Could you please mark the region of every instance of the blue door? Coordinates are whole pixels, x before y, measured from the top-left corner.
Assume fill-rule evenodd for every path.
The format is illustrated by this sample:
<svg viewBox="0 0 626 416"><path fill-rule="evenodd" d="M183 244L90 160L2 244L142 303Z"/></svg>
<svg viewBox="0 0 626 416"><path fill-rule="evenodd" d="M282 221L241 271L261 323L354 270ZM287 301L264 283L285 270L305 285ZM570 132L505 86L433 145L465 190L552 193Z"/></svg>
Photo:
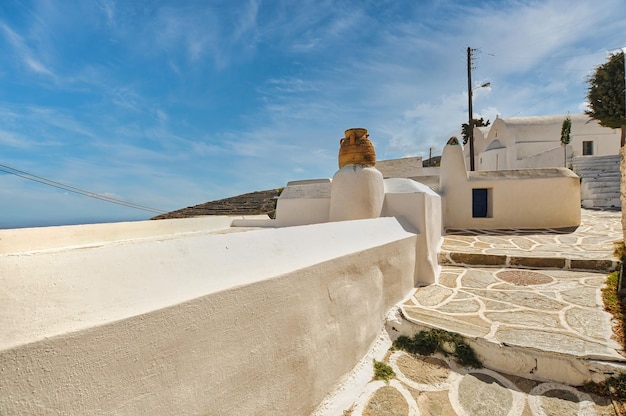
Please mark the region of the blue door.
<svg viewBox="0 0 626 416"><path fill-rule="evenodd" d="M472 189L472 216L475 218L487 217L488 213L488 189L482 188L478 188L476 189Z"/></svg>

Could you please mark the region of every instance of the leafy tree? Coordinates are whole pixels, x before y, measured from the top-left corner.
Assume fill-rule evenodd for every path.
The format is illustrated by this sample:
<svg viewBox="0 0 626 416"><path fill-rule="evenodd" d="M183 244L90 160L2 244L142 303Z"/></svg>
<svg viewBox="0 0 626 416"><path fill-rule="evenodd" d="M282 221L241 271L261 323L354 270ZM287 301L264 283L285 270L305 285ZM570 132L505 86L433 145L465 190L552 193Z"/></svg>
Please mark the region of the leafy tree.
<svg viewBox="0 0 626 416"><path fill-rule="evenodd" d="M567 146L571 140L571 119L569 115L563 120L562 126L560 142L564 149L564 166L567 167Z"/></svg>
<svg viewBox="0 0 626 416"><path fill-rule="evenodd" d="M624 53L622 52L610 56L607 62L598 66L595 72L588 80L589 87L587 97L589 102L590 110L586 110L586 114L598 121L600 125L614 129L621 128L621 147L626 143L626 123L625 82Z"/></svg>
<svg viewBox="0 0 626 416"><path fill-rule="evenodd" d="M468 123L463 123L462 126L462 132L463 142L464 146L468 142L469 138L469 128ZM482 117L479 119L473 119L473 126L476 127L482 127L489 126L490 124L490 120L485 121Z"/></svg>

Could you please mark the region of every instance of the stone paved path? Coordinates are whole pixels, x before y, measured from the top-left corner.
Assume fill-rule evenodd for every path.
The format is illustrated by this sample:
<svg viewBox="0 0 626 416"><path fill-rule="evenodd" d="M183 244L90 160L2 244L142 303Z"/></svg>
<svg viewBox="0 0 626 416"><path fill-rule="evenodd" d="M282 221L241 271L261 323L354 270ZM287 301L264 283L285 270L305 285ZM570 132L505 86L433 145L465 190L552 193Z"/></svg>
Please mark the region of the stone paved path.
<svg viewBox="0 0 626 416"><path fill-rule="evenodd" d="M576 416L613 416L617 415L610 399L585 392L563 384L550 382L540 382L503 374L487 369L466 369L457 367L454 363L442 357L422 357L410 355L401 351L396 351L389 354L385 360L394 370L396 377L388 384L382 381L373 381L368 384L355 404L344 412L344 416L420 415L443 416L502 416Z"/></svg>
<svg viewBox="0 0 626 416"><path fill-rule="evenodd" d="M611 316L603 310L601 290L606 280L606 274L601 273L546 269L534 270L506 268L465 268L448 266L443 268L438 283L419 288L410 299L400 306L405 319L425 326L444 329L471 338L478 338L498 344L539 349L550 352L570 354L577 357L605 360L623 360L622 356L615 351L621 348L612 338Z"/></svg>
<svg viewBox="0 0 626 416"><path fill-rule="evenodd" d="M500 230L487 232L479 230L447 230L440 256L440 264L475 265L485 265L494 266L499 265L541 268L545 267L590 270L612 270L618 265L613 255L614 243L622 239L621 222L621 213L617 211L602 211L581 209L581 224L577 229L539 230Z"/></svg>
<svg viewBox="0 0 626 416"><path fill-rule="evenodd" d="M606 279L606 271L614 269L617 263L613 257L614 242L622 239L619 212L582 210L582 225L575 230L502 230L487 233L474 230L448 230L439 261L444 265L438 283L417 289L411 297L400 305L403 321L418 328L438 328L450 331L498 348L510 348L528 355L565 358L559 371L566 373L587 360L600 362L624 362L623 350L612 338L611 317L603 311L601 291ZM445 357L423 357L410 355L400 351L389 351L384 361L391 365L397 375L388 384L381 381L371 381L344 415L511 415L618 415L610 400L549 379L545 374L538 376L531 369L528 377L513 376L487 368L479 369L460 368ZM507 366L512 362L519 375L524 373L524 357L503 354L505 360L489 355L489 348L483 348L481 358L487 367Z"/></svg>

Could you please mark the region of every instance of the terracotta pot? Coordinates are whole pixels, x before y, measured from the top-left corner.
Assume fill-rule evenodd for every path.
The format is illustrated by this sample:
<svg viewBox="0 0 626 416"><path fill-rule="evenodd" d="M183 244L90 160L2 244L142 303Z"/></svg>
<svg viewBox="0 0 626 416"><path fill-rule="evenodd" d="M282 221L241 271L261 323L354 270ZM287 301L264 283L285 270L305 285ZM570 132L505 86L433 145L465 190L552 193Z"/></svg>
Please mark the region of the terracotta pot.
<svg viewBox="0 0 626 416"><path fill-rule="evenodd" d="M345 137L340 140L340 146L338 160L340 169L345 166L350 164L364 166L375 166L376 162L376 156L374 146L368 138L369 135L366 128L353 128L345 131Z"/></svg>

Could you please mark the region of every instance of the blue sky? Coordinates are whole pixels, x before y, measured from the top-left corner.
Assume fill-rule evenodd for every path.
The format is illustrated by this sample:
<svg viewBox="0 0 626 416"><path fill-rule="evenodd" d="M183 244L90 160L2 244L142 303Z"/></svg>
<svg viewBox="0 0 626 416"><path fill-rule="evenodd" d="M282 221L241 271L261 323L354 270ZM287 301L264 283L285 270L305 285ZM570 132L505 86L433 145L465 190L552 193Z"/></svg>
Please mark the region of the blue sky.
<svg viewBox="0 0 626 416"><path fill-rule="evenodd" d="M582 1L560 0L524 1L306 0L134 1L2 0L0 8L0 164L103 195L167 211L252 191L282 187L289 180L332 177L337 168L338 141L347 127L368 127L379 159L421 155L427 157L431 146L436 154L467 118L466 47L477 48L474 86L490 81L492 86L474 91L474 113L485 118L575 113L585 109L586 77L616 49L626 46L626 4L625 0ZM0 172L0 228L146 219L155 215L71 193Z"/></svg>

